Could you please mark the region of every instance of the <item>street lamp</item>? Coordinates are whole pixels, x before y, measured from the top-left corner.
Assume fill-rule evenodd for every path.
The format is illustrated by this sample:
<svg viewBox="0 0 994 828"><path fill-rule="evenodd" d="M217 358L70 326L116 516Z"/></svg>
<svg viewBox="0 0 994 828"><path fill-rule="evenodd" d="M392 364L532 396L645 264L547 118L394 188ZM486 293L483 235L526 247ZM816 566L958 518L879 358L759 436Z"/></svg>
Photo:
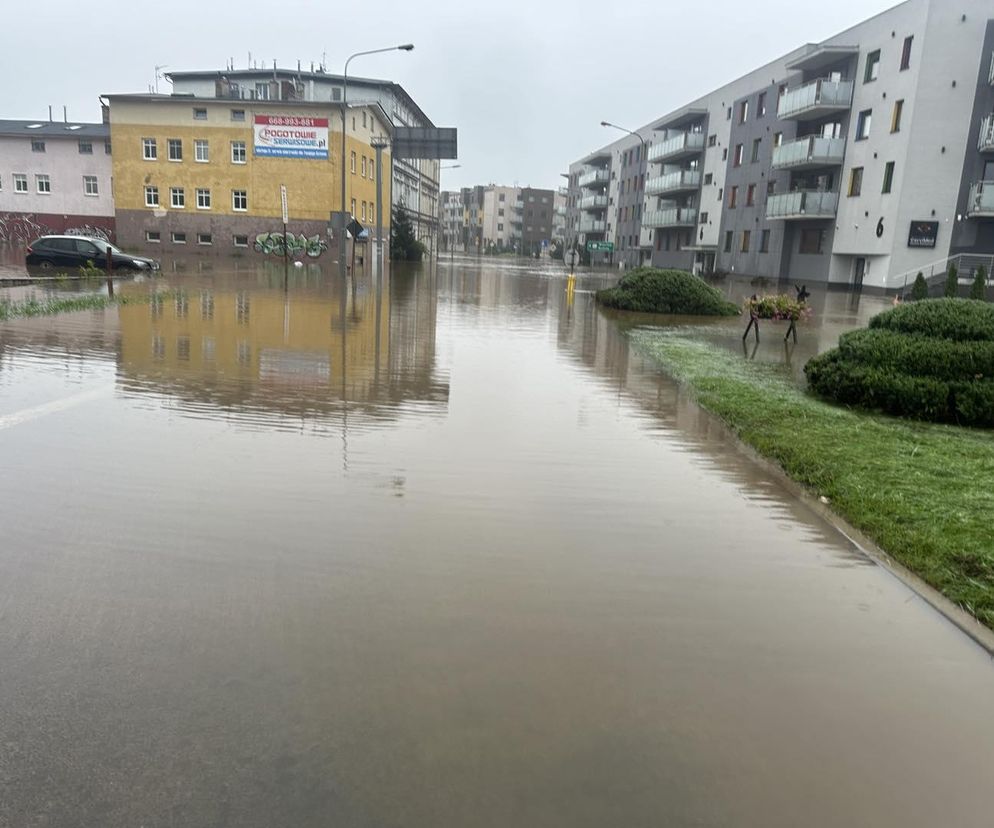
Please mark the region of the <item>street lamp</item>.
<svg viewBox="0 0 994 828"><path fill-rule="evenodd" d="M645 160L646 152L646 143L644 138L639 133L618 125L605 121L601 121L600 123L602 127L612 128L634 136L638 138L641 144L641 153L639 159L640 163Z"/></svg>
<svg viewBox="0 0 994 828"><path fill-rule="evenodd" d="M341 142L341 194L340 217L339 262L339 275L344 280L346 276L346 260L345 245L347 229L344 217L346 210L346 133L347 129L346 122L347 106L348 70L349 64L354 58L369 55L394 51L404 51L409 52L414 49L414 44L402 44L402 45L372 50L358 52L350 55L346 61L343 74L343 90L341 110L342 137Z"/></svg>

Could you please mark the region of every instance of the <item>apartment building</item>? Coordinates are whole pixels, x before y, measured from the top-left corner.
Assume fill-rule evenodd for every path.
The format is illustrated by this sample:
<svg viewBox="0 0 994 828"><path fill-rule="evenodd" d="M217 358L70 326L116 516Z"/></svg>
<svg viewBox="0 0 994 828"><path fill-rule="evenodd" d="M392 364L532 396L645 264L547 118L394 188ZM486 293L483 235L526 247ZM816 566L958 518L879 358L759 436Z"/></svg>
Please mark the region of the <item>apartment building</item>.
<svg viewBox="0 0 994 828"><path fill-rule="evenodd" d="M579 242L613 241L614 253L595 254L594 261L631 266L639 263L803 281L897 289L917 270L957 254L994 254L994 9L988 0L909 0L821 43L808 44L652 122L570 165L566 234Z"/></svg>
<svg viewBox="0 0 994 828"><path fill-rule="evenodd" d="M521 200L521 190L516 187L490 185L483 190L482 226L482 241L484 252L494 249L499 252L520 250L523 219L523 204Z"/></svg>
<svg viewBox="0 0 994 828"><path fill-rule="evenodd" d="M550 247L553 231L554 205L555 191L551 189L541 189L526 187L520 190L520 200L522 208L521 252L525 255L539 255Z"/></svg>
<svg viewBox="0 0 994 828"><path fill-rule="evenodd" d="M281 185L286 187L291 231L329 240L332 214L340 209L340 152L341 104L280 97L247 100L184 95L105 95L109 122L118 240L125 245L156 245L174 250L248 248L259 234L282 231ZM347 210L368 227L375 221L376 192L374 139L390 133L390 116L376 103L352 106L348 108L346 187ZM383 151L383 191L387 190L391 169L390 153ZM389 222L389 211L383 211L385 227Z"/></svg>
<svg viewBox="0 0 994 828"><path fill-rule="evenodd" d="M76 233L114 238L115 221L111 184L112 174L110 132L106 124L43 120L0 120L0 242L29 242L42 235L50 233Z"/></svg>
<svg viewBox="0 0 994 828"><path fill-rule="evenodd" d="M445 227L444 237L453 240L455 248L472 253L498 253L511 252L528 255L548 249L553 238L556 194L553 190L491 184L463 189L459 192L443 192L441 219Z"/></svg>

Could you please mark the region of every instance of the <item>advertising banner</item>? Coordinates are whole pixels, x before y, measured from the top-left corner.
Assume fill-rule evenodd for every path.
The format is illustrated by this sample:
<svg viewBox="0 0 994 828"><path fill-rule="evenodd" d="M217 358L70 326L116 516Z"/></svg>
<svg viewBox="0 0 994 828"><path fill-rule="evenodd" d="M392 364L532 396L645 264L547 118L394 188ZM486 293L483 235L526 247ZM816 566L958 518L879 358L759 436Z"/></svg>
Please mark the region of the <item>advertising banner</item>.
<svg viewBox="0 0 994 828"><path fill-rule="evenodd" d="M908 246L914 248L923 248L932 249L936 247L939 226L939 222L933 221L912 221L909 234Z"/></svg>
<svg viewBox="0 0 994 828"><path fill-rule="evenodd" d="M327 118L317 118L281 115L256 115L254 126L254 152L257 157L304 158L311 159L328 159L329 123Z"/></svg>

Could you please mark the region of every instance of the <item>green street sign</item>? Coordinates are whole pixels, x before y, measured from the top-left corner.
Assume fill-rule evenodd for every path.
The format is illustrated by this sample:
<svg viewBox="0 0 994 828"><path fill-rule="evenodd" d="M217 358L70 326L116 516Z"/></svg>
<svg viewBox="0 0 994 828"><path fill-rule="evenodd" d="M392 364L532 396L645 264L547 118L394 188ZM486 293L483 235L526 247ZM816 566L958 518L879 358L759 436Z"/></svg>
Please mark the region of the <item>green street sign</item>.
<svg viewBox="0 0 994 828"><path fill-rule="evenodd" d="M601 252L614 253L614 242L598 241L589 241L586 246L588 252Z"/></svg>

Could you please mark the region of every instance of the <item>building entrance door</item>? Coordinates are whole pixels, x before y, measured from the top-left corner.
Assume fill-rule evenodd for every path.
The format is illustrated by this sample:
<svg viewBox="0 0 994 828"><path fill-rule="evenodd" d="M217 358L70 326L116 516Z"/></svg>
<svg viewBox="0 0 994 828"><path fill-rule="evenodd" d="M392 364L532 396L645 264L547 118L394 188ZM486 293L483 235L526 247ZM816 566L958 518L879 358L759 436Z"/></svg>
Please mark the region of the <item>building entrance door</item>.
<svg viewBox="0 0 994 828"><path fill-rule="evenodd" d="M858 289L862 287L866 269L866 258L862 257L856 257L854 265L854 287Z"/></svg>

